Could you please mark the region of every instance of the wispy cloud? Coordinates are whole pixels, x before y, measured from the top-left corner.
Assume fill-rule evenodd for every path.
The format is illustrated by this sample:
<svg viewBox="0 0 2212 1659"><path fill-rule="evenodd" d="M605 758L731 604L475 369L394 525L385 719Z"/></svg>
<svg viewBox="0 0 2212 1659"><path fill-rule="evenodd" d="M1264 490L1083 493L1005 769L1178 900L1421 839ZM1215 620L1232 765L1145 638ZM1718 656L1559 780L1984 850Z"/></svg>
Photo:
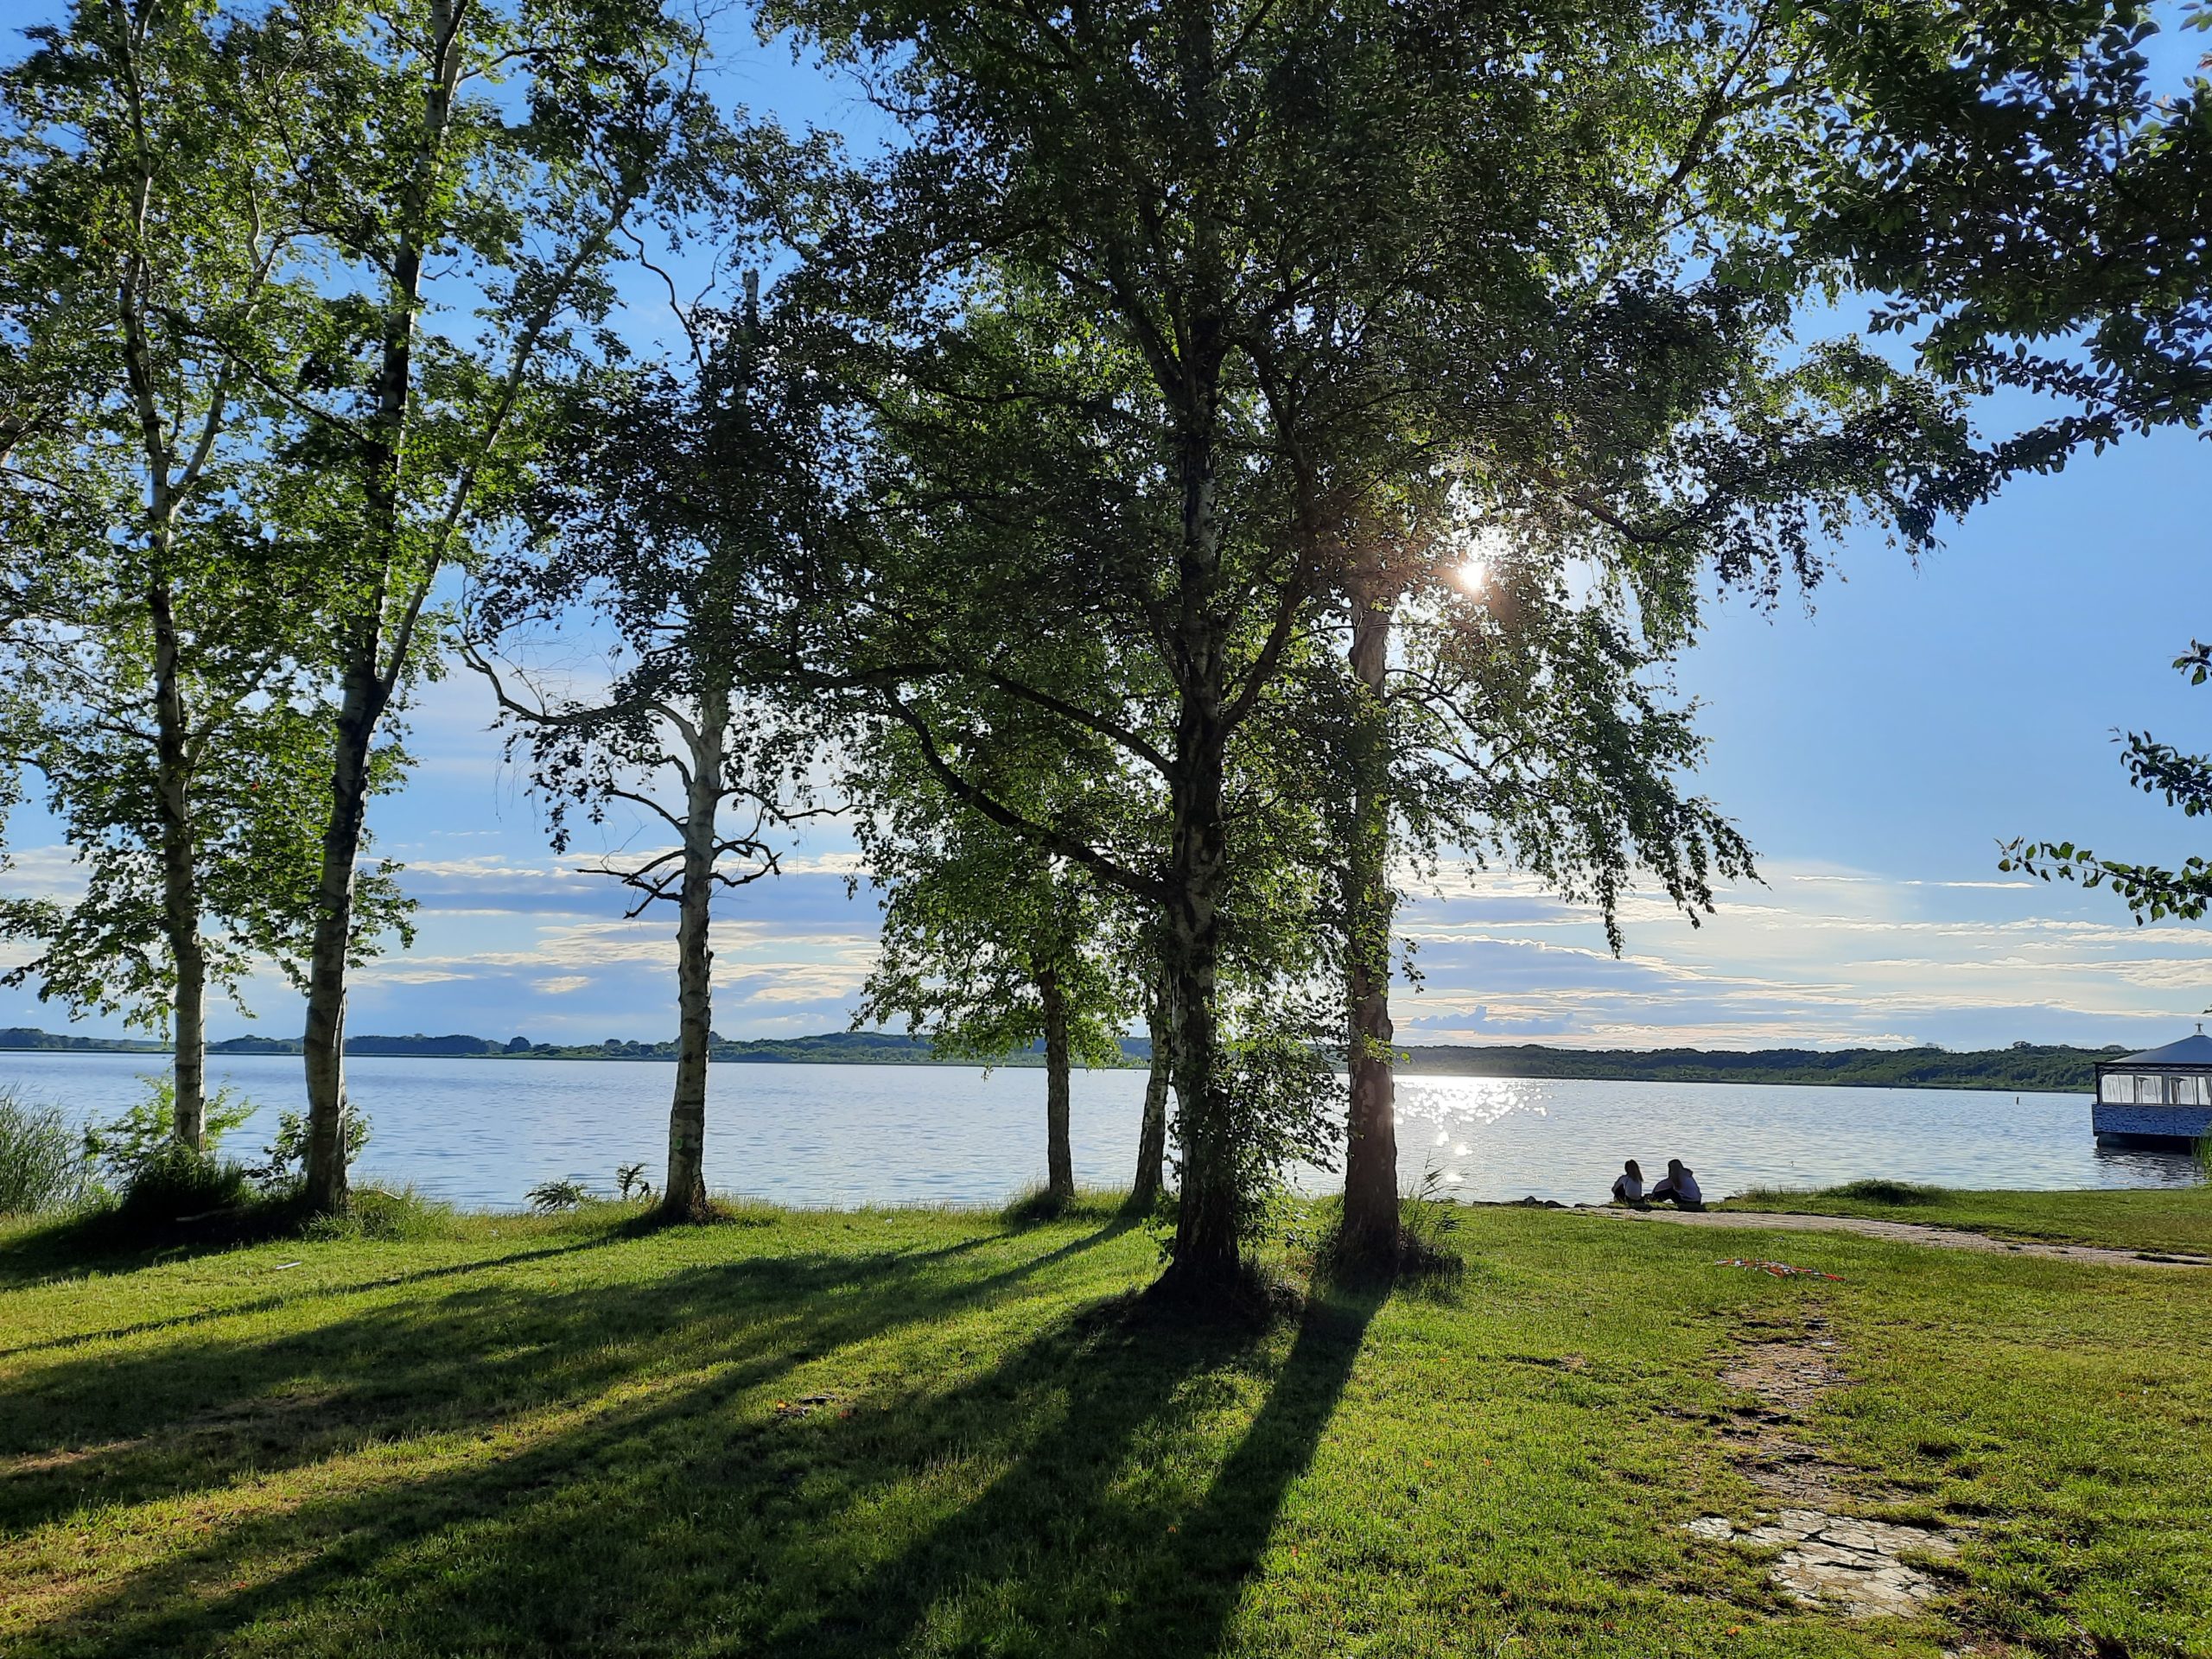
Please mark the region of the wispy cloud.
<svg viewBox="0 0 2212 1659"><path fill-rule="evenodd" d="M1695 928L1659 893L1631 893L1620 907L1627 948L1615 957L1594 912L1554 899L1527 875L1447 866L1423 876L1406 870L1402 931L1421 980L1395 997L1400 1032L1412 1042L1531 1040L1582 1046L1808 1046L1936 1041L1962 1046L2024 1039L2126 1041L2158 1036L2212 1001L2202 927L2134 928L2101 894L2015 882L1899 879L1824 865L1773 864L1762 884L1732 884ZM666 906L626 919L617 885L579 870L579 860L429 847L403 878L422 905L416 949L381 957L357 976L354 1028L526 1030L539 1037L664 1036L673 1028L674 915ZM877 954L875 900L847 892L856 855L834 849L788 861L784 875L734 893L713 931L717 1028L734 1035L769 1035L844 1027ZM271 978L254 988L265 1029L292 1029L291 994ZM72 868L66 850L41 846L21 855L22 870L54 885ZM26 994L0 1003L0 1023L36 1021Z"/></svg>

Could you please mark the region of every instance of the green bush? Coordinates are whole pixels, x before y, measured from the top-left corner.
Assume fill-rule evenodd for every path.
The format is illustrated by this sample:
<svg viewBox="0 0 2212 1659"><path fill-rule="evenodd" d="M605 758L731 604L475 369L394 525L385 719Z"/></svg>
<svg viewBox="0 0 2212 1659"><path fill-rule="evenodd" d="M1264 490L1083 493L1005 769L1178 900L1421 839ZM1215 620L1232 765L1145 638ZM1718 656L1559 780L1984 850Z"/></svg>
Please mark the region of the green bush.
<svg viewBox="0 0 2212 1659"><path fill-rule="evenodd" d="M456 1218L451 1205L423 1197L409 1185L393 1192L372 1187L358 1188L352 1193L345 1216L320 1216L308 1219L302 1236L313 1240L416 1241L452 1236Z"/></svg>
<svg viewBox="0 0 2212 1659"><path fill-rule="evenodd" d="M141 1172L160 1164L169 1172L157 1179L173 1179L172 1152L176 1147L174 1082L167 1077L147 1077L145 1096L118 1118L88 1126L82 1139L86 1154L99 1161L112 1185L127 1193L137 1183ZM223 1137L252 1115L254 1105L226 1087L207 1101L203 1117L206 1158L213 1159Z"/></svg>
<svg viewBox="0 0 2212 1659"><path fill-rule="evenodd" d="M0 1090L0 1215L40 1213L71 1208L90 1195L92 1170L79 1135L71 1129L58 1107L29 1105L12 1090Z"/></svg>
<svg viewBox="0 0 2212 1659"><path fill-rule="evenodd" d="M1943 1187L1884 1179L1859 1179L1827 1190L1831 1195L1861 1202L1904 1206L1942 1204L1949 1195Z"/></svg>
<svg viewBox="0 0 2212 1659"><path fill-rule="evenodd" d="M264 1162L251 1171L252 1177L266 1192L280 1192L304 1178L308 1143L308 1130L305 1116L296 1109L281 1110L276 1136L264 1149ZM346 1161L350 1169L370 1136L370 1122L348 1102L345 1118Z"/></svg>
<svg viewBox="0 0 2212 1659"><path fill-rule="evenodd" d="M248 1170L234 1160L221 1160L171 1140L138 1161L125 1184L117 1211L118 1219L130 1227L161 1227L244 1209L254 1196Z"/></svg>

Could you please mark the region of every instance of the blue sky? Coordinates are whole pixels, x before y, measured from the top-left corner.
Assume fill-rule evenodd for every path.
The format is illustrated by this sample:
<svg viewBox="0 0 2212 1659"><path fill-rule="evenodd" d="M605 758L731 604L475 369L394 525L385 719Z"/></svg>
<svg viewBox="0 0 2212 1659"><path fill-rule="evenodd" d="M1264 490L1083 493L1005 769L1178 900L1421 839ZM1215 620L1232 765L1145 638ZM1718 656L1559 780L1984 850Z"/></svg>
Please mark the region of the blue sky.
<svg viewBox="0 0 2212 1659"><path fill-rule="evenodd" d="M2148 1043L2180 1033L2212 998L2206 929L2175 922L2137 929L2110 895L2023 881L1996 870L1996 843L2016 834L2063 836L2131 856L2176 860L2194 847L2186 820L2124 785L2113 731L2147 728L2183 746L2212 748L2212 687L2192 692L2166 664L2212 623L2212 449L2171 432L2077 460L2063 475L2018 481L1916 566L1873 537L1846 546L1814 600L1765 613L1731 601L1679 673L1713 745L1698 786L1732 815L1759 851L1765 884L1734 886L1694 931L1653 899L1631 904L1624 957L1609 958L1597 922L1510 874L1447 871L1405 916L1426 982L1399 999L1400 1033L1410 1041L1542 1041L1582 1046L2084 1042ZM430 688L412 719L418 768L404 796L378 804L376 832L421 907L417 944L361 971L348 1017L355 1032L465 1031L542 1040L662 1037L672 1031L671 917L624 922L616 888L551 855L518 777L501 765L486 692L459 671ZM801 840L782 877L731 895L717 934L717 1028L740 1037L842 1029L874 951L874 901L846 897L850 844L831 827ZM734 41L720 73L731 99L866 136L874 115L780 51ZM68 858L35 810L16 821L14 890L68 889ZM262 1031L296 1032L298 1001L271 977L250 991ZM63 1027L62 1012L25 990L0 990L0 1023ZM248 1028L244 1018L221 1015L216 1035Z"/></svg>

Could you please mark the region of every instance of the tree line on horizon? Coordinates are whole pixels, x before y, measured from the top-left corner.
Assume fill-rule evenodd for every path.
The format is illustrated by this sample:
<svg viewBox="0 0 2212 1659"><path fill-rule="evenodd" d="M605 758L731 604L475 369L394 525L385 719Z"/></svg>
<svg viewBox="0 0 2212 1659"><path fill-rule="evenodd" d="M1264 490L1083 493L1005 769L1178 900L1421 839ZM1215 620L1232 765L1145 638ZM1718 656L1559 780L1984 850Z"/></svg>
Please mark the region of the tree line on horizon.
<svg viewBox="0 0 2212 1659"><path fill-rule="evenodd" d="M861 1011L980 1058L1045 1045L1051 1196L1069 1196L1067 1071L1141 1022L1157 1058L1135 1170L1139 1202L1175 1190L1169 1281L1205 1299L1232 1293L1284 1162L1344 1160L1343 1259L1387 1270L1400 1251L1390 1015L1401 885L1448 858L1509 865L1598 910L1618 950L1623 897L1649 885L1694 922L1753 853L1719 807L1688 789L1702 741L1668 675L1716 596L1809 591L1853 524L1916 550L2011 475L2205 409L2206 101L2152 82L2148 10L2116 3L1451 6L1429 0L1083 0L1069 6L763 0L753 23L850 77L892 134L875 155L722 105L702 21L652 0L77 0L1 73L0 779L41 792L84 863L79 899L0 898L0 930L31 950L10 979L171 1036L175 1141L204 1147L206 1005L273 962L304 1001L304 1205L347 1205L346 988L353 970L410 929L407 899L371 832L377 802L405 785L407 710L440 673L481 675L559 850L606 826L606 874L675 917L678 1032L663 1213L702 1216L716 898L766 878L810 817L842 814L884 906L882 948ZM1974 429L1971 399L1999 385L2044 393L2056 414L1993 442ZM1855 294L1909 352L1821 332L1832 302Z"/></svg>
<svg viewBox="0 0 2212 1659"><path fill-rule="evenodd" d="M1567 1048L1540 1045L1418 1045L1393 1050L1393 1072L1462 1077L1733 1083L2078 1092L2094 1087L2095 1064L2128 1052L2124 1044L2089 1047L2018 1042L1998 1050L1951 1050L1945 1047L1722 1050L1675 1048L1624 1050ZM677 1057L677 1041L610 1039L573 1043L420 1033L348 1035L346 1052L365 1057L670 1061ZM732 1039L709 1033L709 1058L719 1062L920 1065L971 1063L971 1056L941 1054L927 1035L851 1030L792 1038ZM168 1046L149 1040L94 1039L0 1027L0 1052L168 1052ZM209 1055L296 1056L302 1048L300 1040L245 1036L209 1043ZM1155 1058L1148 1038L1119 1037L1114 1066L1150 1070ZM1039 1041L990 1058L994 1065L1039 1068L1049 1061L1045 1043Z"/></svg>

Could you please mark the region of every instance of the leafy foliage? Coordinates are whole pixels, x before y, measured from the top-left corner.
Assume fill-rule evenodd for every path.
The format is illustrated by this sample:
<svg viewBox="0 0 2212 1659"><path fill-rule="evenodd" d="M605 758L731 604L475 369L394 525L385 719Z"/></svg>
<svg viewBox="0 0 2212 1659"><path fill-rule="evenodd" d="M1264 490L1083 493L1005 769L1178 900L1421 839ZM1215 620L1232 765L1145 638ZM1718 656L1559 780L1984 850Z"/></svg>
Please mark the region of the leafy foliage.
<svg viewBox="0 0 2212 1659"><path fill-rule="evenodd" d="M1829 61L1834 98L1805 128L1813 167L1784 208L1807 260L1835 262L1865 287L1892 296L1881 327L1921 333L1922 359L1963 385L2024 389L2060 404L1993 451L1984 482L2018 469L2056 470L2074 450L2166 423L2197 428L2212 405L2212 282L2202 228L2212 190L2212 105L2201 72L2162 82L2147 45L2159 28L2154 8L2133 0L2067 0L2004 10L1852 3L1798 13L1795 25ZM2203 29L2212 14L2195 4L2183 8L2184 29Z"/></svg>
<svg viewBox="0 0 2212 1659"><path fill-rule="evenodd" d="M2023 836L2005 844L1998 868L2005 872L2018 871L2044 880L2074 880L2087 889L2107 886L2123 900L2139 925L2168 918L2199 920L2212 906L2212 860L2191 855L2177 868L2101 857L2089 849L2067 842L2033 841ZM2212 810L2212 757L2186 753L2155 740L2147 733L2128 733L2125 739L2124 763L2133 783L2145 793L2158 796L2192 819ZM2212 673L2212 646L2193 641L2190 652L2173 662L2194 685L2202 685Z"/></svg>
<svg viewBox="0 0 2212 1659"><path fill-rule="evenodd" d="M304 1176L308 1155L308 1134L306 1116L298 1110L289 1109L280 1111L275 1136L264 1148L264 1162L250 1170L253 1179L267 1191L282 1192L289 1189ZM346 1116L345 1158L349 1166L355 1161L372 1135L372 1122L366 1115L353 1108Z"/></svg>
<svg viewBox="0 0 2212 1659"><path fill-rule="evenodd" d="M33 767L86 872L79 899L0 898L0 934L35 943L7 982L176 1037L181 1134L197 1135L204 999L211 986L233 996L258 957L299 972L327 787L315 753L330 714L318 634L324 590L316 551L275 523L289 488L287 385L297 372L318 303L307 249L315 234L273 191L270 175L287 165L267 111L300 94L303 71L254 24L207 7L158 1L130 10L79 3L61 22L29 30L34 50L0 77L8 123L0 165L12 207L0 264L0 518L13 529L1 564L14 760ZM360 880L362 918L372 931L401 916L386 874L371 870Z"/></svg>
<svg viewBox="0 0 2212 1659"><path fill-rule="evenodd" d="M532 1210L540 1213L552 1213L574 1209L589 1201L593 1197L588 1186L580 1180L564 1178L541 1183L530 1190L526 1197Z"/></svg>
<svg viewBox="0 0 2212 1659"><path fill-rule="evenodd" d="M82 1134L86 1153L98 1161L110 1181L127 1192L143 1175L158 1167L169 1173L155 1179L165 1179L184 1169L189 1160L170 1162L175 1137L175 1096L173 1083L166 1077L147 1077L144 1096L118 1117L87 1126ZM207 1102L205 1149L182 1148L201 1162L209 1162L225 1136L252 1116L255 1106L230 1089L224 1089Z"/></svg>

